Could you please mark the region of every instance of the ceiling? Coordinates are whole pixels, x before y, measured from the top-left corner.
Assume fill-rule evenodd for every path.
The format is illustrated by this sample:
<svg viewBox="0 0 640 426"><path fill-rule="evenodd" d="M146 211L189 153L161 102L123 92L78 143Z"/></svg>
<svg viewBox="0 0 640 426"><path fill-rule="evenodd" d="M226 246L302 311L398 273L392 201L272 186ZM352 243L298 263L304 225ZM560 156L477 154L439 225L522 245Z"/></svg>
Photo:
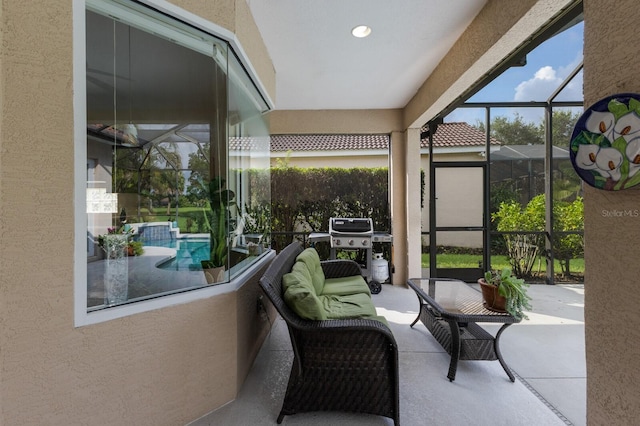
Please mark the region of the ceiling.
<svg viewBox="0 0 640 426"><path fill-rule="evenodd" d="M487 0L404 0L400 1L380 0L246 0L249 6L272 60L276 73L276 90L275 109L282 110L353 109L378 109L401 108L405 106L485 4ZM367 37L361 39L351 36L351 28L362 24L370 26L373 32Z"/></svg>

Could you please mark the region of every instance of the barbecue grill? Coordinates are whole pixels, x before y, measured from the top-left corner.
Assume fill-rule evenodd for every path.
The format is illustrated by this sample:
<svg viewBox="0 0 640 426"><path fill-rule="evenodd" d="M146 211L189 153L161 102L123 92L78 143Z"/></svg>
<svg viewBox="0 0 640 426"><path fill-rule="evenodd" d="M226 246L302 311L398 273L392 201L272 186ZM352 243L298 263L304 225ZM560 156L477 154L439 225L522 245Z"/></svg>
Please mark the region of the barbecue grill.
<svg viewBox="0 0 640 426"><path fill-rule="evenodd" d="M365 264L361 264L362 275L368 282L372 292L376 293L380 291L380 283L376 282L372 280L372 255L373 243L392 243L392 237L390 234L374 232L373 226L373 222L371 218L330 218L329 223L329 233L312 233L309 237L310 242L328 241L330 244L330 259L336 259L336 250L365 250Z"/></svg>
<svg viewBox="0 0 640 426"><path fill-rule="evenodd" d="M331 247L352 248L363 248L367 249L371 247L371 242L373 234L373 223L371 218L331 218L329 222L329 231Z"/></svg>

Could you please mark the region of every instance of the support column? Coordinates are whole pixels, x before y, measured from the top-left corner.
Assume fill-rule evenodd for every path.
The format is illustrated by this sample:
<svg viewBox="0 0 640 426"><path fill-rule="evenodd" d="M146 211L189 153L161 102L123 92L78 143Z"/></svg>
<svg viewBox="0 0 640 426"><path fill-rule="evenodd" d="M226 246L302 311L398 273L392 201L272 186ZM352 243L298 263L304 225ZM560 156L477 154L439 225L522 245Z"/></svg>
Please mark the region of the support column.
<svg viewBox="0 0 640 426"><path fill-rule="evenodd" d="M407 129L407 157L406 161L407 193L406 202L407 208L407 218L408 270L408 278L417 278L421 277L422 271L421 258L421 241L422 221L421 198L421 169L420 136L421 133L419 128Z"/></svg>
<svg viewBox="0 0 640 426"><path fill-rule="evenodd" d="M420 175L420 129L408 129L405 133L393 132L391 136L390 172L392 181L391 190L391 204L394 245L394 253L393 260L395 268L393 279L394 285L405 285L407 278L421 277L421 240Z"/></svg>
<svg viewBox="0 0 640 426"><path fill-rule="evenodd" d="M406 164L405 160L406 154L406 140L404 132L394 131L391 135L389 159L390 191L391 221L393 241L392 262L393 266L392 273L392 283L395 285L405 285L407 278L407 249L406 218Z"/></svg>

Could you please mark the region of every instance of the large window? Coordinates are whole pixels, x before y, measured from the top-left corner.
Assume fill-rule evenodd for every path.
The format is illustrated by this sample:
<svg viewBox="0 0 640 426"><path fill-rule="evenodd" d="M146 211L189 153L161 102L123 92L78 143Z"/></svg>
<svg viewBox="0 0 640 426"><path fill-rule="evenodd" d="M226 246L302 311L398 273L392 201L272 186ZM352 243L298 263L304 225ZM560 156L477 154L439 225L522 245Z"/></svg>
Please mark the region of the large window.
<svg viewBox="0 0 640 426"><path fill-rule="evenodd" d="M263 115L268 107L232 50L225 41L134 2L114 1L87 1L86 20L86 78L87 310L92 311L225 283L252 265L265 250L270 221L269 160L269 138Z"/></svg>

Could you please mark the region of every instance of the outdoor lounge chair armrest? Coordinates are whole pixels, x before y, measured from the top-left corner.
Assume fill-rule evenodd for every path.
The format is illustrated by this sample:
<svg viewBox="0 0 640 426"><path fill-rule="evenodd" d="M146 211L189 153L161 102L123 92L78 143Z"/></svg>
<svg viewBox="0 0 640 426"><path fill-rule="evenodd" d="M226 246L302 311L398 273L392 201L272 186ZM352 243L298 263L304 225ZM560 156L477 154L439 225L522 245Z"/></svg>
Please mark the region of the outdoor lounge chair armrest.
<svg viewBox="0 0 640 426"><path fill-rule="evenodd" d="M362 274L360 266L354 261L348 260L339 259L337 260L330 260L322 261L321 265L326 279L360 275Z"/></svg>
<svg viewBox="0 0 640 426"><path fill-rule="evenodd" d="M346 365L351 364L367 363L359 356L379 362L386 358L397 370L398 358L398 347L394 337L386 326L379 321L363 319L350 319L348 320L331 320L315 321L313 327L293 331L293 342L294 352L299 360L300 374L304 369L304 365L314 365L318 362L323 363L329 358L336 362Z"/></svg>

